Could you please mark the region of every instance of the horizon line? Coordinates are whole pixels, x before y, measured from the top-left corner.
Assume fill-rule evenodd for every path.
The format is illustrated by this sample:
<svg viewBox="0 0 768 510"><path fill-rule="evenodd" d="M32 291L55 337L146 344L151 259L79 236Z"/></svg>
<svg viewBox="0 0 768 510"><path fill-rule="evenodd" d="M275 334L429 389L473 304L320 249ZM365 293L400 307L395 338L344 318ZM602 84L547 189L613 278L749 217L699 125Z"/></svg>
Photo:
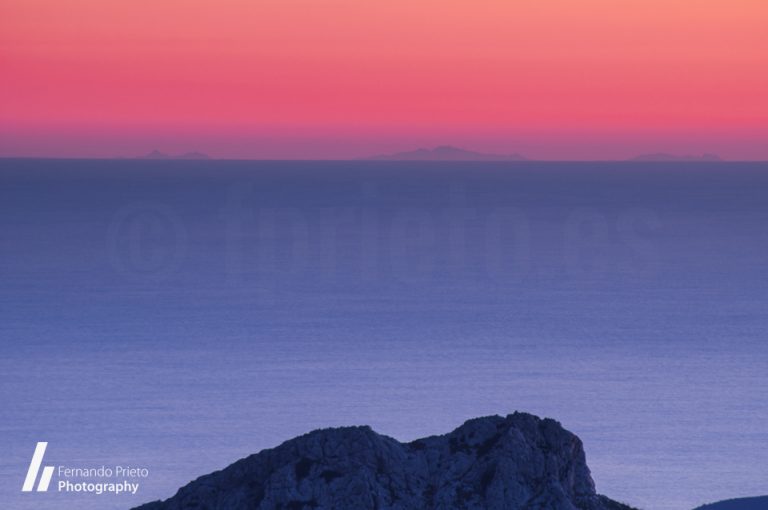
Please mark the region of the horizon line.
<svg viewBox="0 0 768 510"><path fill-rule="evenodd" d="M768 163L768 159L729 159L709 160L638 160L633 157L625 159L536 159L528 158L524 159L494 160L475 159L453 160L393 159L376 159L376 157L350 157L344 158L304 157L271 158L263 157L230 157L184 158L169 157L165 158L152 158L125 156L41 156L19 155L0 155L0 160L74 160L129 161L148 161L157 162L178 161L195 162L218 161L252 161L275 162L283 161L288 162L296 161L313 162L319 162L323 161L332 162L409 163L426 163L430 164L443 163L480 163L503 164L550 163L621 163L644 164L654 163L659 164L677 163L686 164L695 163L706 164L753 163Z"/></svg>

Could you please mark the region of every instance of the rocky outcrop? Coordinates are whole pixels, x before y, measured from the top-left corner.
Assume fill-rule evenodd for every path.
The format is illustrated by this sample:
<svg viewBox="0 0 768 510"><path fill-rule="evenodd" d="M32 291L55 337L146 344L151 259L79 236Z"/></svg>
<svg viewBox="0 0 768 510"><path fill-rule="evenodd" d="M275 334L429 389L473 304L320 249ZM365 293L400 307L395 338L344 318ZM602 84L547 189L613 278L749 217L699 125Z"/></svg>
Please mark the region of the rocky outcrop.
<svg viewBox="0 0 768 510"><path fill-rule="evenodd" d="M597 494L586 463L581 441L555 421L515 412L505 418L497 416L473 419L446 435L429 437L406 443L378 434L366 426L318 430L238 461L221 471L204 476L183 487L169 500L142 505L139 510L246 510L426 510L517 510L629 510L626 506Z"/></svg>

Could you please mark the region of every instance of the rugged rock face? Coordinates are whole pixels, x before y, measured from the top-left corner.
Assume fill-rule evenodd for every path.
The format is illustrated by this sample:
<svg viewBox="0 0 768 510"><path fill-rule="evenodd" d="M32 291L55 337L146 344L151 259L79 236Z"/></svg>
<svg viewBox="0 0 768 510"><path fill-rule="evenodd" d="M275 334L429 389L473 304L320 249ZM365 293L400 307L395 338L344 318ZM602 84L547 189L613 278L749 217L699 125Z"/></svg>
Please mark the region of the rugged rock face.
<svg viewBox="0 0 768 510"><path fill-rule="evenodd" d="M139 510L246 510L426 510L629 510L626 506L596 494L579 437L563 429L558 422L517 412L504 418L496 416L471 420L449 434L421 439L405 444L374 432L368 426L318 430L288 441L279 446L242 459L223 470L202 477L182 488L169 500L142 505Z"/></svg>

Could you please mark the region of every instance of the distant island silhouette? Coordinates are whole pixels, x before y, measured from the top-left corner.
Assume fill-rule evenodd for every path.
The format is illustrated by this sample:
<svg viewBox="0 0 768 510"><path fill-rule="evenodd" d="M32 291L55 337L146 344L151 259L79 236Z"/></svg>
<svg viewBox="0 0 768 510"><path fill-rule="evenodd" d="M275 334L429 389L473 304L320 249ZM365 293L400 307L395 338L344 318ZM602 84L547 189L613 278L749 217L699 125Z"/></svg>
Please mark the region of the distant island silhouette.
<svg viewBox="0 0 768 510"><path fill-rule="evenodd" d="M171 155L161 152L156 149L144 155L139 157L138 159L151 159L155 160L162 159L173 159L196 160L204 160L211 159L209 155L199 152L189 152L177 155Z"/></svg>
<svg viewBox="0 0 768 510"><path fill-rule="evenodd" d="M463 149L447 145L443 145L430 149L421 148L411 151L380 155L364 158L368 160L391 161L525 161L528 159L523 156L518 154L512 154L506 155L482 153Z"/></svg>
<svg viewBox="0 0 768 510"><path fill-rule="evenodd" d="M483 153L464 149L448 145L442 145L431 149L421 148L415 150L388 154L384 154L361 158L365 160L382 161L530 161L526 157L520 154L503 154ZM693 155L689 154L681 155L665 153L650 153L636 156L625 160L631 162L724 162L722 158L714 154Z"/></svg>
<svg viewBox="0 0 768 510"><path fill-rule="evenodd" d="M717 155L713 154L691 155L677 155L665 153L651 153L637 156L629 159L628 161L637 162L722 162L723 160Z"/></svg>

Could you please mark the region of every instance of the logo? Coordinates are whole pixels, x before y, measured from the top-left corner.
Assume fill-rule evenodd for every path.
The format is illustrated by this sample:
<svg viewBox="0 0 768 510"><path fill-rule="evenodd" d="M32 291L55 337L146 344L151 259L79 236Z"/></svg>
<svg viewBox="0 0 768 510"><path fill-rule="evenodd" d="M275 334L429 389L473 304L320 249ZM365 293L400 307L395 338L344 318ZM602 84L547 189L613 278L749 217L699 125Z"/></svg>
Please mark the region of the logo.
<svg viewBox="0 0 768 510"><path fill-rule="evenodd" d="M60 493L90 493L98 495L107 494L117 495L126 494L135 495L139 489L141 481L147 479L149 475L149 469L141 467L135 467L123 465L102 465L94 467L74 467L65 465L53 466L48 465L42 468L42 473L37 484L36 492L47 492L53 476L56 474L55 490ZM48 442L38 442L32 457L22 488L22 492L32 492L35 487L47 447Z"/></svg>
<svg viewBox="0 0 768 510"><path fill-rule="evenodd" d="M31 460L25 480L22 489L23 492L31 492L33 488L39 472L48 443L46 442L38 442ZM37 487L37 492L47 492L54 470L54 466L45 466L41 477Z"/></svg>

